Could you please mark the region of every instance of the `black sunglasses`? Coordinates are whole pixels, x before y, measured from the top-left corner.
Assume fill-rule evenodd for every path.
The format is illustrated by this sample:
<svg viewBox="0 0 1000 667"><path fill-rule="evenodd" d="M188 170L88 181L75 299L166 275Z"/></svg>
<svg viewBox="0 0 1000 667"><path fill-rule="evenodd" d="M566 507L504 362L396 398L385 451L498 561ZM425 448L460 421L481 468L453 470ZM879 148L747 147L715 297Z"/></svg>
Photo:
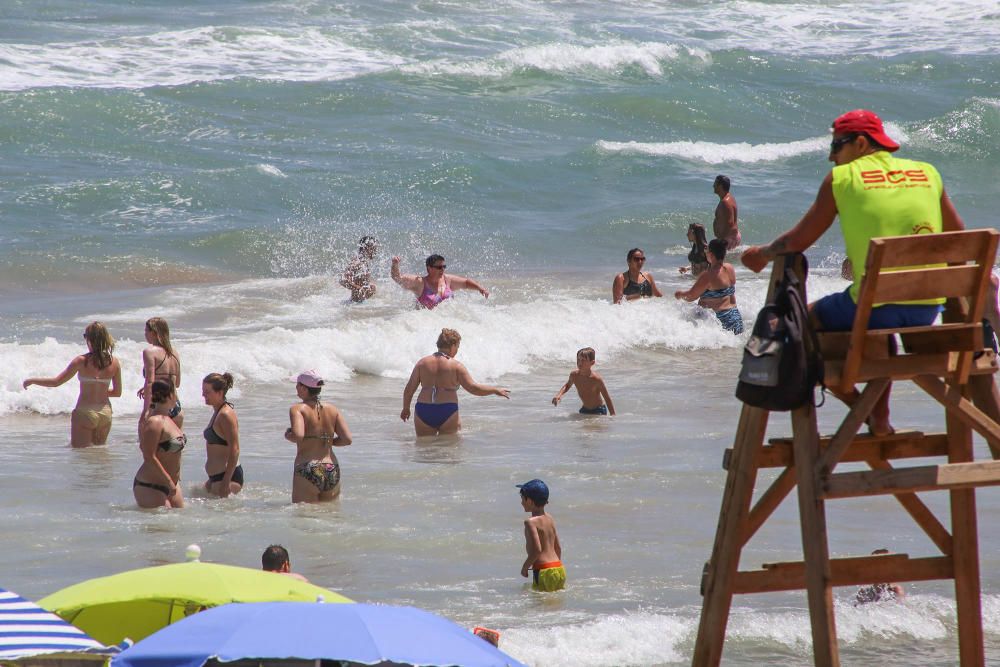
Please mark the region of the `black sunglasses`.
<svg viewBox="0 0 1000 667"><path fill-rule="evenodd" d="M859 135L854 135L832 140L830 144L830 153L837 153L844 146L856 140Z"/></svg>
<svg viewBox="0 0 1000 667"><path fill-rule="evenodd" d="M638 262L643 262L647 259L643 256L634 256L631 260Z"/></svg>
<svg viewBox="0 0 1000 667"><path fill-rule="evenodd" d="M432 268L440 270L445 270L447 265L443 264L441 265L433 265L429 267Z"/></svg>

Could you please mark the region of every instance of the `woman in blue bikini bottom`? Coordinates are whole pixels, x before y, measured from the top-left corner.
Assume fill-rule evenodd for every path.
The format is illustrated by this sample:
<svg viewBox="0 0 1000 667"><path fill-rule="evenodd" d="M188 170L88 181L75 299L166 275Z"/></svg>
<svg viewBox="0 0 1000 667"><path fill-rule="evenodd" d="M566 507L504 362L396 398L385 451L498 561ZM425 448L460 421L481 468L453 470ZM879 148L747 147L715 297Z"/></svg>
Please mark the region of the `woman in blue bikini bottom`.
<svg viewBox="0 0 1000 667"><path fill-rule="evenodd" d="M458 411L458 403L427 403L417 402L415 405L415 416L432 428L438 429L454 414Z"/></svg>

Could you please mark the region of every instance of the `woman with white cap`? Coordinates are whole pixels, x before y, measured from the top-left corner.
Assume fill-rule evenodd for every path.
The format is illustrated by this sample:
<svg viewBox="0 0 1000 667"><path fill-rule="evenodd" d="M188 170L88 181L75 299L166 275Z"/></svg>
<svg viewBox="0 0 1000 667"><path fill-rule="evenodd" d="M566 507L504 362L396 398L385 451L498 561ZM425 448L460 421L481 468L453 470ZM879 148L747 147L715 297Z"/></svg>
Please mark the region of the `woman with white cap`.
<svg viewBox="0 0 1000 667"><path fill-rule="evenodd" d="M350 431L343 416L333 404L322 404L319 398L324 381L314 370L301 372L296 378L296 392L302 402L291 406L289 413L291 426L285 431L285 439L298 445L293 470L292 503L331 501L339 495L341 477L340 466L332 450L333 447L350 445L352 441Z"/></svg>

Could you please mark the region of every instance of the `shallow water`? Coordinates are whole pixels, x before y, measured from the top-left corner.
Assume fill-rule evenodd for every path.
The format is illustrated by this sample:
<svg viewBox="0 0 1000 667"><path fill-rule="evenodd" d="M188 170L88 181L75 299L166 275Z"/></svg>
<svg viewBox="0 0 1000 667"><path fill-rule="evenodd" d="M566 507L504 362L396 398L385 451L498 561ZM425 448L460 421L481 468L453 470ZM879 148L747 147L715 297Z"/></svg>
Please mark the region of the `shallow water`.
<svg viewBox="0 0 1000 667"><path fill-rule="evenodd" d="M712 316L668 297L683 285L686 225L711 220L713 176L730 174L746 243L766 242L799 219L825 172L829 121L849 107L874 107L908 156L934 162L969 227L993 226L999 205L1000 86L996 79L1000 17L993 2L864 4L763 2L380 3L192 0L166 8L156 3L7 3L0 26L0 479L1 584L33 600L87 577L180 560L187 544L199 543L207 560L257 567L263 547L278 541L290 549L295 570L356 600L416 604L471 625L498 628L505 651L534 666L688 664L698 621L700 571L711 550L724 478L722 452L732 444L740 407L732 395L742 340L720 331ZM182 467L188 507L176 512L138 510L129 489L140 459L134 436L143 320L155 315L168 318L184 367L182 394L190 441ZM852 608L853 589L837 590L837 620L844 665L953 665L957 659L953 596L946 582L907 585L907 604ZM338 453L345 477L342 499L324 506L289 504L293 449L282 437L295 391L288 378L310 366L328 380L323 396L344 410L356 441ZM512 388L512 399L461 397L462 437L418 442L398 417L404 378L446 325L464 335L459 357L478 379ZM66 445L76 386L21 391L23 377L56 373L80 350L80 330L98 318L117 336L125 383L108 446L77 452ZM804 593L738 597L730 623L725 665L805 665L812 654ZM222 369L234 372L247 489L225 501L197 498L205 459L198 432L209 420L197 380ZM532 594L518 574L524 548L516 484L536 476L548 481L569 575L569 589L557 595ZM933 546L890 499L829 503L832 554L860 555L882 546L913 555L932 555ZM487 302L471 291L433 311L420 311L387 279L391 254L414 272L431 251L446 255L450 271L478 278L493 291ZM549 403L583 346L593 346L619 414L613 419L579 417L572 393L557 409ZM986 489L979 496L987 656L1000 656L1000 543L992 524L1000 494ZM376 299L349 307L335 279L359 236L372 233L382 240ZM787 501L745 552L744 567L801 557L794 501ZM642 247L665 298L615 308L608 303L611 279L634 246ZM845 287L835 275L844 253L833 230L810 251L813 297ZM941 411L902 385L892 395L896 427L941 430ZM748 322L764 300L764 280L738 267L738 302ZM822 428L832 430L843 410L831 404L820 412ZM771 433L789 433L787 419L777 417ZM946 498L924 494L943 515Z"/></svg>

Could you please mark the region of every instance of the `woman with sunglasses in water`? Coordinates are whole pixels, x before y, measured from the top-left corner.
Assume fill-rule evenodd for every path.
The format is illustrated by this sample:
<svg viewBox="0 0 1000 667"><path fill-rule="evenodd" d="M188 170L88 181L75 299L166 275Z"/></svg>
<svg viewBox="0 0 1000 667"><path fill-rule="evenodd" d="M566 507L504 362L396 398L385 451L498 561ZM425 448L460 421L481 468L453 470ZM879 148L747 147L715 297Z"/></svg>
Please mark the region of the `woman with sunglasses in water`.
<svg viewBox="0 0 1000 667"><path fill-rule="evenodd" d="M489 291L473 280L462 276L445 274L446 266L444 257L433 253L425 261L427 272L425 276L406 274L401 274L399 267L400 257L396 256L392 258L391 277L399 285L413 292L417 297L418 305L431 310L445 300L453 297L453 291L460 289L473 289L479 291L485 299L489 297Z"/></svg>
<svg viewBox="0 0 1000 667"><path fill-rule="evenodd" d="M58 376L51 378L32 377L24 380L23 385L25 389L32 385L57 388L76 375L79 379L80 391L76 406L71 415L71 444L74 448L105 444L113 421L110 397L120 397L122 393L120 362L113 356L114 340L104 325L95 321L86 327L83 336L87 343L88 352L74 358Z"/></svg>
<svg viewBox="0 0 1000 667"><path fill-rule="evenodd" d="M627 261L628 269L615 277L612 288L613 296L613 301L616 305L624 300L628 301L648 297L663 297L651 274L642 270L646 258L643 250L639 248L633 248L627 252Z"/></svg>

